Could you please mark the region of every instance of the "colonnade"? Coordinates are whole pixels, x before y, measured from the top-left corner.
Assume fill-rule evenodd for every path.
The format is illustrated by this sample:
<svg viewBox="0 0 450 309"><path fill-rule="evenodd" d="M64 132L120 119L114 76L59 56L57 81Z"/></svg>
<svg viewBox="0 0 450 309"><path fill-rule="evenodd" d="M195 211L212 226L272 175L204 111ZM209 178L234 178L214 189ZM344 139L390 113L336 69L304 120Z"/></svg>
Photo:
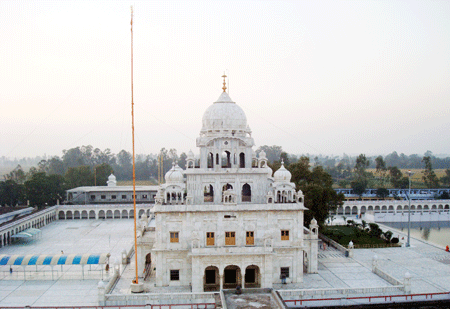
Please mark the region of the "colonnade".
<svg viewBox="0 0 450 309"><path fill-rule="evenodd" d="M384 200L380 201L346 201L343 206L338 207L335 211L330 212L331 215L358 215L358 217L368 212L379 213L404 213L408 212L409 206L409 202L406 200ZM411 200L411 212L416 213L422 213L435 212L439 213L444 212L449 212L450 200Z"/></svg>

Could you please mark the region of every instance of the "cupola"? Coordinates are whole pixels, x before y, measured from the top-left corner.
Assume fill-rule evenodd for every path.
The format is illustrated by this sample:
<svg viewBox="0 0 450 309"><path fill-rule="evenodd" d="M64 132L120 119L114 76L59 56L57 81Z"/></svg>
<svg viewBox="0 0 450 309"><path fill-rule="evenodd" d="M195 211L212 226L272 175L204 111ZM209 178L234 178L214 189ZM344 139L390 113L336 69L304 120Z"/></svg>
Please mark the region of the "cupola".
<svg viewBox="0 0 450 309"><path fill-rule="evenodd" d="M165 174L165 179L166 183L183 183L184 180L183 171L174 161L172 168Z"/></svg>
<svg viewBox="0 0 450 309"><path fill-rule="evenodd" d="M292 174L284 167L284 163L282 160L281 164L281 166L274 174L274 181L277 182L290 182Z"/></svg>

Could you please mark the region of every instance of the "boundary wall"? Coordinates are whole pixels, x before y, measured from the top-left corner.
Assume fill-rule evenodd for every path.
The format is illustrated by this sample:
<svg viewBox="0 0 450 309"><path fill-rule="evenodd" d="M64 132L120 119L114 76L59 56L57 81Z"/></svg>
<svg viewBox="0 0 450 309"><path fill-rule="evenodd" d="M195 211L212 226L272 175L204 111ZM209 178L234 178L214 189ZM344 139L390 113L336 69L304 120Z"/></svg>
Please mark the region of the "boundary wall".
<svg viewBox="0 0 450 309"><path fill-rule="evenodd" d="M409 200L380 200L376 201L372 200L373 201L345 201L343 206L338 207L336 211L330 212L331 215L342 215L347 216L356 215L360 216L368 212L379 213L388 213L399 214L408 212ZM411 200L411 213L448 213L450 210L450 200Z"/></svg>

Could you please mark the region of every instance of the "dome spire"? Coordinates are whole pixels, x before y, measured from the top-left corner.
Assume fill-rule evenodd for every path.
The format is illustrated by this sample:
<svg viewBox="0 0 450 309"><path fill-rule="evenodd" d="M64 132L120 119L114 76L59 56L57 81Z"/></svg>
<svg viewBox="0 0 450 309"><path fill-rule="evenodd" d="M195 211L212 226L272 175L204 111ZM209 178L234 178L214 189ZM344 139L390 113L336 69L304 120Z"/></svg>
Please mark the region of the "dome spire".
<svg viewBox="0 0 450 309"><path fill-rule="evenodd" d="M226 83L225 78L228 76L225 75L225 71L223 77L222 75L223 81L223 88L222 86L223 92L226 92L227 86L226 88Z"/></svg>

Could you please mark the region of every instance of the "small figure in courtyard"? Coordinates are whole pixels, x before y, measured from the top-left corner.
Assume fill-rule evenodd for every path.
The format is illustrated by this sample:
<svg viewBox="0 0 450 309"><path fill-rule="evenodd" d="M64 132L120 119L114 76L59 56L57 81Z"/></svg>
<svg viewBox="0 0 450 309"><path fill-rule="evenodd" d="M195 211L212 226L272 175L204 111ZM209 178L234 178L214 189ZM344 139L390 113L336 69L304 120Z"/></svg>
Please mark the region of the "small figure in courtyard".
<svg viewBox="0 0 450 309"><path fill-rule="evenodd" d="M61 249L61 254L64 255L63 249L62 251Z"/></svg>
<svg viewBox="0 0 450 309"><path fill-rule="evenodd" d="M325 252L326 248L326 243L323 243L323 249Z"/></svg>
<svg viewBox="0 0 450 309"><path fill-rule="evenodd" d="M282 284L286 284L286 275L285 274L281 274L281 280Z"/></svg>
<svg viewBox="0 0 450 309"><path fill-rule="evenodd" d="M10 267L10 274L12 274L13 270L11 266ZM448 246L447 247L448 249Z"/></svg>
<svg viewBox="0 0 450 309"><path fill-rule="evenodd" d="M449 246L447 245L445 249L446 252L449 252Z"/></svg>
<svg viewBox="0 0 450 309"><path fill-rule="evenodd" d="M239 285L237 285L236 289L235 294L240 295L242 293L241 286Z"/></svg>

